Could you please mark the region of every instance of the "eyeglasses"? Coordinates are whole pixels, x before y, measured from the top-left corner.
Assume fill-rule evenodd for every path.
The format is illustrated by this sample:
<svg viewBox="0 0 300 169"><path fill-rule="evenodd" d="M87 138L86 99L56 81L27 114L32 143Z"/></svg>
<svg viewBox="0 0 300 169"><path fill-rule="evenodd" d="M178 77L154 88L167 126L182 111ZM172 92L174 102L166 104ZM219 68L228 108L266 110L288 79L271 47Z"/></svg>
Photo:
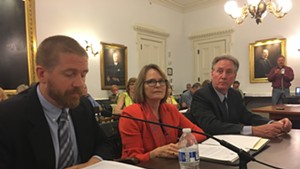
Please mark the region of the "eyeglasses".
<svg viewBox="0 0 300 169"><path fill-rule="evenodd" d="M157 83L161 86L165 86L167 84L168 80L164 79L162 79L158 80L158 81L154 79L149 79L151 80L147 80L143 82L145 83L151 87L155 87L157 84Z"/></svg>

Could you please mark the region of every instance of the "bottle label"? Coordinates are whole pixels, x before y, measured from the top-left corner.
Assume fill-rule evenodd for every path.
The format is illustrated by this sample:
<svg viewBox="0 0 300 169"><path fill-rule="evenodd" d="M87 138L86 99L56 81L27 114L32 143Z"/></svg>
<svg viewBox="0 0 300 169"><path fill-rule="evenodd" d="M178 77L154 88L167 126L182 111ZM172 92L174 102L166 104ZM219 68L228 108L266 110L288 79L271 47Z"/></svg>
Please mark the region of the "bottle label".
<svg viewBox="0 0 300 169"><path fill-rule="evenodd" d="M179 161L182 162L195 162L199 161L199 156L197 151L184 152L180 151L179 154Z"/></svg>

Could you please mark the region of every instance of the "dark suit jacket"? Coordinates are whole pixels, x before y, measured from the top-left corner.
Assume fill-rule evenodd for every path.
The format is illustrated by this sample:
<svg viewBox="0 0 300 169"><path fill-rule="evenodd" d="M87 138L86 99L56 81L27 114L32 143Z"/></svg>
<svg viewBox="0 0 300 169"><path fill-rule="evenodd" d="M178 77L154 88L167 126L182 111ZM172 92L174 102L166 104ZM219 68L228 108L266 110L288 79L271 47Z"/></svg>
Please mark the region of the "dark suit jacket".
<svg viewBox="0 0 300 169"><path fill-rule="evenodd" d="M230 87L227 97L227 101L229 117L225 114L225 110L220 100L211 83L210 84L198 90L193 96L190 112L195 123L199 126L206 132L210 134L240 134L244 124L245 125L250 125L252 126L266 124L269 120L261 116L252 113L247 110L242 101L240 94Z"/></svg>
<svg viewBox="0 0 300 169"><path fill-rule="evenodd" d="M36 86L31 88L12 98L0 103L0 169L55 169L55 154L53 146L52 139L47 121L43 112L43 110L37 95ZM79 156L81 162L86 162L94 155L101 155L103 140L102 136L99 131L99 125L97 124L93 110L89 101L82 97L80 105L76 108L69 111L73 122L75 131Z"/></svg>

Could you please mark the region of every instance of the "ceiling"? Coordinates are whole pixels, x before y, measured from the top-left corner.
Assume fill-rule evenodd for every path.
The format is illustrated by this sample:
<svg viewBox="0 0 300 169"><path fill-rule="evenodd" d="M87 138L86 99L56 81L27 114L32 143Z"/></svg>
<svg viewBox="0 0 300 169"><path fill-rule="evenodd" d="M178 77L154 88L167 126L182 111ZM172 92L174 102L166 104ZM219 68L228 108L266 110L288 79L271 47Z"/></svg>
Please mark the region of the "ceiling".
<svg viewBox="0 0 300 169"><path fill-rule="evenodd" d="M153 3L161 5L177 11L184 12L192 11L193 10L207 7L214 4L223 2L224 4L226 0L148 0L150 4Z"/></svg>

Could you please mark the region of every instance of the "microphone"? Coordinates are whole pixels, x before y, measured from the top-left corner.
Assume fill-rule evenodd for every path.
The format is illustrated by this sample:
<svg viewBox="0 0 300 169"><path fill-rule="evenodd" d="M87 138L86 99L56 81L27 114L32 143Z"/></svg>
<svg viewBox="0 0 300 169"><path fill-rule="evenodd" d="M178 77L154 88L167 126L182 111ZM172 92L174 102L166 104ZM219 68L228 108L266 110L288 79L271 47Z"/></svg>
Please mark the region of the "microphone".
<svg viewBox="0 0 300 169"><path fill-rule="evenodd" d="M196 130L191 130L192 133L195 133L203 135L207 137L208 138L212 138L223 146L229 149L238 154L239 158L239 169L247 169L247 163L250 161L254 161L263 165L267 166L271 168L278 169L282 169L271 165L257 160L251 155L247 152L240 148L239 148L224 140L219 139L207 133L203 132L195 131ZM180 130L184 129L181 127L171 125L157 122L147 120L133 117L115 114L113 115L118 117L125 118L137 121L139 121L152 124L166 127ZM101 115L106 117L110 117L112 116L112 112L107 111L103 111L102 113L101 111Z"/></svg>
<svg viewBox="0 0 300 169"><path fill-rule="evenodd" d="M282 75L285 74L285 69L283 68L281 68L281 73Z"/></svg>

